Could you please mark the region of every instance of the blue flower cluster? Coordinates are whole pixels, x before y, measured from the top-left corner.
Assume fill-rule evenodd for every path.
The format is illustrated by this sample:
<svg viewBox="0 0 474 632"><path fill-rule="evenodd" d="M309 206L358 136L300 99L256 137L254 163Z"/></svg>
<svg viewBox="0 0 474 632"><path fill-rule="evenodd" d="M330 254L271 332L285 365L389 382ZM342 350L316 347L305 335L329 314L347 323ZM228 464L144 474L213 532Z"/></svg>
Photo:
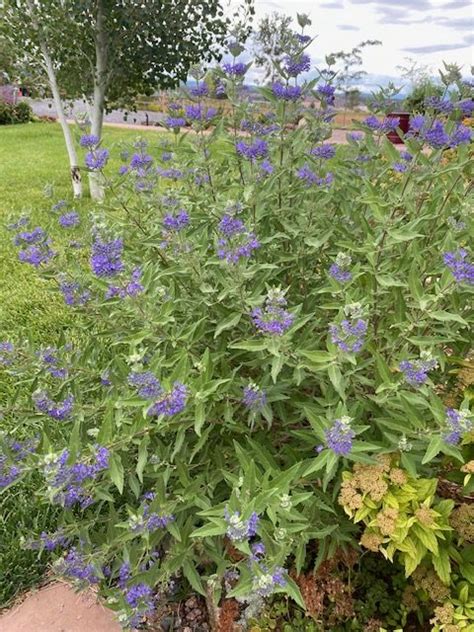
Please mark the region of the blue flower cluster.
<svg viewBox="0 0 474 632"><path fill-rule="evenodd" d="M333 323L329 327L329 331L332 343L336 344L342 351L347 352L356 353L360 351L364 344L367 331L367 324L362 318L347 318L342 320L340 324Z"/></svg>
<svg viewBox="0 0 474 632"><path fill-rule="evenodd" d="M403 373L406 381L411 385L416 387L422 385L427 381L429 372L437 367L438 363L435 359L429 358L422 358L410 361L406 360L399 363L399 368Z"/></svg>
<svg viewBox="0 0 474 632"><path fill-rule="evenodd" d="M284 60L284 68L288 76L292 77L296 77L304 72L310 71L311 63L310 57L306 54L301 54L296 56L286 56Z"/></svg>
<svg viewBox="0 0 474 632"><path fill-rule="evenodd" d="M132 608L133 612L126 622L129 627L134 628L138 627L145 617L151 615L155 609L155 600L152 589L148 584L141 582L130 586L125 592L125 600L129 607Z"/></svg>
<svg viewBox="0 0 474 632"><path fill-rule="evenodd" d="M242 141L238 141L235 146L238 154L244 158L248 160L253 161L264 158L268 155L268 146L267 142L262 139L257 138L253 142L249 143Z"/></svg>
<svg viewBox="0 0 474 632"><path fill-rule="evenodd" d="M274 96L279 99L286 101L294 102L299 100L302 95L302 88L299 86L295 86L285 85L280 82L274 82L272 85L272 91Z"/></svg>
<svg viewBox="0 0 474 632"><path fill-rule="evenodd" d="M48 416L57 421L63 421L69 418L72 413L74 402L74 398L72 395L68 395L62 402L56 402L49 397L46 391L38 391L33 396L33 401L38 411Z"/></svg>
<svg viewBox="0 0 474 632"><path fill-rule="evenodd" d="M453 445L457 445L461 440L464 434L473 429L474 425L470 412L466 410L459 410L448 408L446 411L446 421L447 431L443 437L446 443Z"/></svg>
<svg viewBox="0 0 474 632"><path fill-rule="evenodd" d="M235 61L231 63L224 63L222 66L222 70L228 77L237 78L243 77L247 71L247 65L244 63Z"/></svg>
<svg viewBox="0 0 474 632"><path fill-rule="evenodd" d="M139 396L145 399L153 399L159 396L162 392L162 388L160 383L154 374L150 371L143 372L133 372L128 375L128 383L136 388Z"/></svg>
<svg viewBox="0 0 474 632"><path fill-rule="evenodd" d="M310 155L314 156L314 157L326 160L333 158L336 154L336 148L334 144L323 143L319 146L314 148L310 150Z"/></svg>
<svg viewBox="0 0 474 632"><path fill-rule="evenodd" d="M10 366L13 362L15 355L15 348L13 344L9 341L0 342L0 365L6 366Z"/></svg>
<svg viewBox="0 0 474 632"><path fill-rule="evenodd" d="M99 572L93 563L89 561L84 554L73 547L67 552L66 556L59 561L56 566L57 571L65 577L79 581L86 584L95 584L99 582L100 578Z"/></svg>
<svg viewBox="0 0 474 632"><path fill-rule="evenodd" d="M123 239L117 238L107 241L102 239L100 235L96 235L92 247L92 251L90 259L91 268L94 274L98 277L112 277L124 270L124 264L121 258L123 251Z"/></svg>
<svg viewBox="0 0 474 632"><path fill-rule="evenodd" d="M277 288L269 292L266 299L264 308L254 308L251 313L252 320L257 330L262 333L274 336L282 336L293 324L295 316L285 309L287 302L283 292Z"/></svg>
<svg viewBox="0 0 474 632"><path fill-rule="evenodd" d="M80 218L79 214L75 211L70 211L63 214L59 217L59 223L61 227L66 228L72 228L77 227L80 223Z"/></svg>
<svg viewBox="0 0 474 632"><path fill-rule="evenodd" d="M69 450L65 450L58 456L47 459L44 465L44 474L50 488L53 502L67 508L74 507L77 503L83 510L95 502L90 488L101 472L108 469L109 463L109 450L101 446L96 446L94 455L90 464L81 460L68 465L70 455Z"/></svg>
<svg viewBox="0 0 474 632"><path fill-rule="evenodd" d="M51 242L43 229L38 226L31 231L24 231L17 234L14 239L14 244L21 248L18 255L20 262L28 263L36 267L48 263L56 254L51 248Z"/></svg>
<svg viewBox="0 0 474 632"><path fill-rule="evenodd" d="M228 507L225 507L224 516L227 526L226 534L232 542L240 542L248 540L257 534L259 519L257 512L253 512L247 520L243 519L239 511L235 511L234 513L230 513Z"/></svg>
<svg viewBox="0 0 474 632"><path fill-rule="evenodd" d="M2 437L2 444L6 453L0 453L0 489L4 488L13 483L20 477L23 470L23 463L29 455L35 452L38 442L37 440L32 439L22 442L10 439L9 437Z"/></svg>
<svg viewBox="0 0 474 632"><path fill-rule="evenodd" d="M90 291L81 287L80 283L76 281L72 281L62 278L59 283L59 287L62 293L66 305L73 306L83 306L90 300L91 296Z"/></svg>
<svg viewBox="0 0 474 632"><path fill-rule="evenodd" d="M68 375L68 370L66 366L64 366L59 356L60 351L53 347L47 347L38 353L41 362L46 371L53 377L59 379L66 379Z"/></svg>
<svg viewBox="0 0 474 632"><path fill-rule="evenodd" d="M457 283L466 283L470 285L474 285L474 265L467 260L468 254L466 250L460 247L457 251L444 253L444 262L451 271Z"/></svg>
<svg viewBox="0 0 474 632"><path fill-rule="evenodd" d="M147 414L150 416L158 416L162 415L167 416L173 416L183 411L185 407L188 395L188 388L180 382L175 382L172 389L168 392L162 391L160 397L148 410Z"/></svg>
<svg viewBox="0 0 474 632"><path fill-rule="evenodd" d="M226 213L219 222L218 230L219 234L217 253L218 258L226 261L227 263L236 264L242 259L249 258L254 250L260 248L260 243L253 232L248 231L243 221L231 214Z"/></svg>
<svg viewBox="0 0 474 632"><path fill-rule="evenodd" d="M258 412L262 410L266 404L267 399L265 391L261 390L260 387L253 383L249 383L243 390L242 402L250 411L254 412Z"/></svg>
<svg viewBox="0 0 474 632"><path fill-rule="evenodd" d="M326 446L339 456L345 456L350 453L355 435L355 431L352 429L350 424L352 420L349 416L342 416L341 418L334 421L330 428L325 431Z"/></svg>
<svg viewBox="0 0 474 632"><path fill-rule="evenodd" d="M345 283L349 282L352 278L352 273L348 269L352 262L352 260L350 256L344 253L338 253L335 262L330 266L329 271L330 276L341 283Z"/></svg>
<svg viewBox="0 0 474 632"><path fill-rule="evenodd" d="M143 292L144 291L144 287L140 281L142 276L142 269L137 267L132 271L131 278L121 286L114 285L110 284L104 298L109 299L117 297L123 299L127 297L134 297Z"/></svg>
<svg viewBox="0 0 474 632"><path fill-rule="evenodd" d="M307 187L315 185L321 187L329 187L333 183L334 177L332 173L328 172L325 176L321 177L316 174L306 163L303 167L299 168L296 172L296 176L305 183Z"/></svg>

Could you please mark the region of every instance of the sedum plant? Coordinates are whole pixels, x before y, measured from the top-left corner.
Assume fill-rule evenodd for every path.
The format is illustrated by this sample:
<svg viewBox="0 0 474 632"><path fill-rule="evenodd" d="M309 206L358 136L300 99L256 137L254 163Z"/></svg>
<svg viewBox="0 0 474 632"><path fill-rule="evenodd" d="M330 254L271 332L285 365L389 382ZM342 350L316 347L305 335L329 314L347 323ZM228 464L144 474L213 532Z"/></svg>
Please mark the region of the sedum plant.
<svg viewBox="0 0 474 632"><path fill-rule="evenodd" d="M313 568L342 547L357 545L358 531L351 518L355 511L383 540L386 555L402 554L409 573L429 553L440 575L448 582L449 564L444 546L451 503L434 499L436 470L442 459L466 462L472 425L469 397L458 395L448 407L444 401L453 388L453 371L469 355L473 266L467 244L471 193L470 130L460 123L456 102L448 115L438 102L425 117L414 116L404 152L399 153L384 137L398 122L372 115L338 148L328 142L335 92L323 70L319 81L300 81L308 67L307 36L299 33L279 68L280 78L262 90L257 105L242 97L247 65L238 61L239 47L233 45L234 61L216 72L230 100L225 118L206 102L207 86L199 76L187 104L170 103L168 136L119 147L103 147L94 134L81 138L86 168L103 174L108 196L88 217L60 200L53 206L50 220L66 234L62 241L52 241L50 228L18 218L9 225L20 259L41 274L77 316L77 331L66 331L54 346L35 348L26 339L1 341L0 363L16 384L10 399L2 404L2 415L17 432L2 437L0 484L6 494L33 471L42 479L36 499L58 507L62 515L56 533L24 534L28 546L57 551L56 571L82 585L97 584L126 627L137 625L185 580L217 612L223 595L241 601L243 623L256 617L271 594L283 592L304 608L302 596L290 574ZM380 468L389 453L400 464L379 476L385 491L345 505L348 517L338 502L351 479L350 468ZM111 173L111 154L121 156L121 168ZM395 510L404 518L387 531ZM442 164L445 149L453 149L449 164ZM305 97L318 101L318 108L306 108ZM377 520L385 512L384 534Z"/></svg>

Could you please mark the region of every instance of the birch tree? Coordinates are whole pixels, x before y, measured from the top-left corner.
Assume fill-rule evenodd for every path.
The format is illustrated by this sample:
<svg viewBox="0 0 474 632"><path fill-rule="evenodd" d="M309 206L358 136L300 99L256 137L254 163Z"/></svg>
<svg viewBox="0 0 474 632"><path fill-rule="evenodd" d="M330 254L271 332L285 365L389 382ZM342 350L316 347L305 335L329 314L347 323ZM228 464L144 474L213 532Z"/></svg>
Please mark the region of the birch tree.
<svg viewBox="0 0 474 632"><path fill-rule="evenodd" d="M133 107L137 95L150 95L157 89L176 87L182 81L186 80L189 68L196 63L218 58L233 18L224 12L224 0L5 0L5 36L17 41L27 41L22 50L32 62L47 51L51 64L44 61L44 68L56 107L64 113L64 107L57 107L54 85L69 99L85 98L91 121L91 133L101 139L104 113L115 107ZM234 14L251 18L253 14L253 0L241 0L241 4ZM99 198L102 194L100 184L93 176L90 182L92 197ZM63 129L67 143L67 132Z"/></svg>

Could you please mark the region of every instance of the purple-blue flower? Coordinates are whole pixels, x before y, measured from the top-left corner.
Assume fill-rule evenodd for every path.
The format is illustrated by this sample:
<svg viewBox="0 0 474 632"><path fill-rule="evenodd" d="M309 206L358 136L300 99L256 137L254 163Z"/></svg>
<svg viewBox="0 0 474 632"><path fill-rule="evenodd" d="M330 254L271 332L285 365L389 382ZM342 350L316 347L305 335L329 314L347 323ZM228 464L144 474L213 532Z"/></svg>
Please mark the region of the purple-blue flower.
<svg viewBox="0 0 474 632"><path fill-rule="evenodd" d="M174 231L178 232L188 226L190 220L189 215L184 209L180 209L177 213L168 213L164 216L163 221L163 226L165 230L170 231Z"/></svg>
<svg viewBox="0 0 474 632"><path fill-rule="evenodd" d="M100 140L98 136L91 134L84 134L80 139L80 146L84 148L94 149L100 142Z"/></svg>
<svg viewBox="0 0 474 632"><path fill-rule="evenodd" d="M65 304L71 306L83 306L90 300L91 296L90 291L83 288L77 281L71 281L63 280L58 284L64 298Z"/></svg>
<svg viewBox="0 0 474 632"><path fill-rule="evenodd" d="M472 99L465 99L460 101L455 104L455 107L461 111L463 115L469 117L473 115L474 111L474 100Z"/></svg>
<svg viewBox="0 0 474 632"><path fill-rule="evenodd" d="M68 370L65 366L61 366L61 362L58 356L58 350L53 347L48 347L43 350L38 354L43 365L47 372L52 376L58 379L63 379L67 378L68 374Z"/></svg>
<svg viewBox="0 0 474 632"><path fill-rule="evenodd" d="M90 169L97 171L102 170L105 166L108 160L109 156L109 149L97 149L93 151L86 154L85 161L86 166Z"/></svg>
<svg viewBox="0 0 474 632"><path fill-rule="evenodd" d="M145 372L131 372L128 377L128 384L136 388L138 395L146 399L153 399L159 396L162 392L162 388L160 382L152 372L147 371Z"/></svg>
<svg viewBox="0 0 474 632"><path fill-rule="evenodd" d="M64 576L90 584L94 584L99 582L99 575L97 570L93 563L88 561L84 554L80 552L75 548L71 548L63 559L61 559L57 566L58 572Z"/></svg>
<svg viewBox="0 0 474 632"><path fill-rule="evenodd" d="M197 121L206 122L212 120L217 114L217 109L213 107L206 108L201 104L193 104L185 107L185 116L189 119L193 121Z"/></svg>
<svg viewBox="0 0 474 632"><path fill-rule="evenodd" d="M329 187L332 183L334 179L333 173L329 172L323 177L318 176L309 166L307 163L303 167L299 168L296 172L296 176L308 187L315 185L321 187L325 186Z"/></svg>
<svg viewBox="0 0 474 632"><path fill-rule="evenodd" d="M223 63L222 68L223 72L229 77L234 77L232 78L240 77L244 76L247 70L247 64L240 62L235 62L230 63Z"/></svg>
<svg viewBox="0 0 474 632"><path fill-rule="evenodd" d="M310 57L306 54L302 54L297 56L286 56L284 62L284 67L288 75L292 77L296 77L301 73L309 71L311 66L311 62Z"/></svg>
<svg viewBox="0 0 474 632"><path fill-rule="evenodd" d="M440 149L449 145L450 143L450 136L446 131L441 121L435 121L430 128L426 129L423 133L423 139L432 147L436 149Z"/></svg>
<svg viewBox="0 0 474 632"><path fill-rule="evenodd" d="M242 403L251 411L254 412L258 412L263 409L266 404L266 392L260 389L260 387L255 384L251 383L243 389Z"/></svg>
<svg viewBox="0 0 474 632"><path fill-rule="evenodd" d="M78 226L80 222L79 214L75 211L70 211L60 216L58 221L60 225L64 228L69 228Z"/></svg>
<svg viewBox="0 0 474 632"><path fill-rule="evenodd" d="M184 118L182 117L175 117L169 116L165 119L164 123L166 126L178 132L180 128L185 126L186 122Z"/></svg>
<svg viewBox="0 0 474 632"><path fill-rule="evenodd" d="M326 160L334 157L336 153L336 148L334 144L329 144L323 143L323 144L310 150L310 153L312 156Z"/></svg>
<svg viewBox="0 0 474 632"><path fill-rule="evenodd" d="M364 344L367 331L367 324L362 318L352 318L350 319L343 319L339 325L334 323L329 326L329 331L332 343L337 345L343 352L356 353L360 351Z"/></svg>
<svg viewBox="0 0 474 632"><path fill-rule="evenodd" d="M442 98L438 96L432 96L425 98L424 103L425 106L434 110L439 113L450 114L454 109L454 104L450 101Z"/></svg>
<svg viewBox="0 0 474 632"><path fill-rule="evenodd" d="M411 385L416 387L422 385L427 381L429 372L438 366L437 360L428 358L426 359L420 359L409 361L405 360L399 363L399 368L403 373L406 381Z"/></svg>
<svg viewBox="0 0 474 632"><path fill-rule="evenodd" d="M287 101L295 101L299 100L302 95L302 90L300 86L295 86L285 85L280 82L274 82L272 85L272 91L275 97Z"/></svg>
<svg viewBox="0 0 474 632"><path fill-rule="evenodd" d="M396 162L392 164L394 171L401 173L403 173L407 171L408 167L406 163L407 162Z"/></svg>
<svg viewBox="0 0 474 632"><path fill-rule="evenodd" d="M259 518L257 513L253 512L247 520L243 519L239 511L235 511L232 515L226 505L224 512L224 516L227 524L227 529L226 533L230 540L234 542L241 542L247 540L256 535L258 526Z"/></svg>
<svg viewBox="0 0 474 632"><path fill-rule="evenodd" d="M98 277L112 277L124 270L124 264L121 258L123 251L123 242L121 238L117 238L107 241L104 240L97 234L92 246L92 252L90 262L93 273Z"/></svg>
<svg viewBox="0 0 474 632"><path fill-rule="evenodd" d="M261 597L269 597L275 590L278 586L281 587L285 586L287 582L285 569L281 567L277 567L270 573L267 569L259 568L253 578L252 587L256 594L257 594Z"/></svg>
<svg viewBox="0 0 474 632"><path fill-rule="evenodd" d="M470 431L474 425L471 417L469 411L452 409L451 407L446 410L446 421L447 431L443 436L445 442L451 445L457 445L461 440L464 434Z"/></svg>
<svg viewBox="0 0 474 632"><path fill-rule="evenodd" d="M11 365L13 361L15 352L14 344L9 341L0 342L0 365L7 366Z"/></svg>
<svg viewBox="0 0 474 632"><path fill-rule="evenodd" d="M474 285L474 264L470 263L467 258L469 253L463 248L459 248L457 251L444 253L444 262L450 270L454 277L457 283L466 283L469 285Z"/></svg>
<svg viewBox="0 0 474 632"><path fill-rule="evenodd" d="M335 87L329 84L319 84L316 89L317 93L326 100L327 104L332 105L335 99Z"/></svg>
<svg viewBox="0 0 474 632"><path fill-rule="evenodd" d="M49 398L48 394L44 391L39 391L33 395L33 401L38 411L43 413L58 421L63 421L69 418L72 413L74 402L74 398L72 395L68 395L63 401L57 402Z"/></svg>
<svg viewBox="0 0 474 632"><path fill-rule="evenodd" d="M172 416L178 414L184 410L189 392L188 388L183 384L179 382L175 382L172 389L168 392L161 395L161 396L149 409L147 414L150 416L158 416L162 415L167 416Z"/></svg>
<svg viewBox="0 0 474 632"><path fill-rule="evenodd" d="M253 161L259 159L265 158L268 153L268 143L261 139L255 139L252 143L247 143L243 141L238 141L235 146L238 154L247 159Z"/></svg>
<svg viewBox="0 0 474 632"><path fill-rule="evenodd" d="M355 431L350 427L351 417L344 416L339 419L334 420L334 421L330 428L325 431L326 446L339 456L345 456L350 453L355 435Z"/></svg>
<svg viewBox="0 0 474 632"><path fill-rule="evenodd" d="M459 123L449 137L449 147L456 147L462 144L469 144L472 139L472 130L468 127Z"/></svg>
<svg viewBox="0 0 474 632"><path fill-rule="evenodd" d="M151 155L142 153L137 153L132 156L129 167L134 170L145 170L150 168L153 162L153 159Z"/></svg>
<svg viewBox="0 0 474 632"><path fill-rule="evenodd" d="M350 256L343 253L338 253L335 262L330 266L329 271L330 276L336 280L342 283L349 282L352 278L352 273L348 269L352 261Z"/></svg>
<svg viewBox="0 0 474 632"><path fill-rule="evenodd" d="M220 235L218 242L217 254L219 258L225 260L229 263L236 264L243 258L249 258L253 251L261 246L253 232L248 231L243 221L228 213L226 213L222 218L219 224L218 230Z"/></svg>
<svg viewBox="0 0 474 632"><path fill-rule="evenodd" d="M201 97L206 96L209 94L209 89L206 83L202 82L204 83L197 83L196 86L192 87L190 91L193 96Z"/></svg>
<svg viewBox="0 0 474 632"><path fill-rule="evenodd" d="M70 455L69 451L65 450L53 459L47 460L44 466L44 472L49 488L53 494L53 502L69 509L77 504L83 509L89 507L94 501L92 494L92 486L100 473L108 469L109 463L109 449L96 444L94 456L87 461L78 461L68 464Z"/></svg>
<svg viewBox="0 0 474 632"><path fill-rule="evenodd" d="M415 133L419 133L422 131L426 124L426 117L420 114L410 117L409 124L409 128L410 132Z"/></svg>
<svg viewBox="0 0 474 632"><path fill-rule="evenodd" d="M254 325L260 333L276 336L281 336L293 325L294 319L294 315L289 312L285 309L287 302L283 294L280 290L272 290L268 294L263 308L254 308L251 313L251 317Z"/></svg>
<svg viewBox="0 0 474 632"><path fill-rule="evenodd" d="M28 263L38 268L42 264L48 263L56 254L50 247L49 240L40 245L32 245L20 251L18 255L19 260L24 263Z"/></svg>

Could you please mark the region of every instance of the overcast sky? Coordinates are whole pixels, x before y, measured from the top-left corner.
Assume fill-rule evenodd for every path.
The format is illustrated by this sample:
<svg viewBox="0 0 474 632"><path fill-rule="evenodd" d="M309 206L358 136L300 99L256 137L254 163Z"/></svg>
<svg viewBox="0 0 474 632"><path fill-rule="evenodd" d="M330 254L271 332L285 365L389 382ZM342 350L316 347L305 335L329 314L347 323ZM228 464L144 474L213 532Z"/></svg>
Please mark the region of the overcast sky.
<svg viewBox="0 0 474 632"><path fill-rule="evenodd" d="M469 74L471 66L474 62L474 0L255 0L256 20L264 15L275 11L295 16L297 12L309 14L312 24L308 33L319 35L310 50L312 58L317 62L330 52L350 49L364 39L380 39L384 45L366 49L364 67L369 73L392 75L398 75L396 67L404 64L404 58L410 57L430 66L435 74L443 60L463 64L463 74Z"/></svg>

